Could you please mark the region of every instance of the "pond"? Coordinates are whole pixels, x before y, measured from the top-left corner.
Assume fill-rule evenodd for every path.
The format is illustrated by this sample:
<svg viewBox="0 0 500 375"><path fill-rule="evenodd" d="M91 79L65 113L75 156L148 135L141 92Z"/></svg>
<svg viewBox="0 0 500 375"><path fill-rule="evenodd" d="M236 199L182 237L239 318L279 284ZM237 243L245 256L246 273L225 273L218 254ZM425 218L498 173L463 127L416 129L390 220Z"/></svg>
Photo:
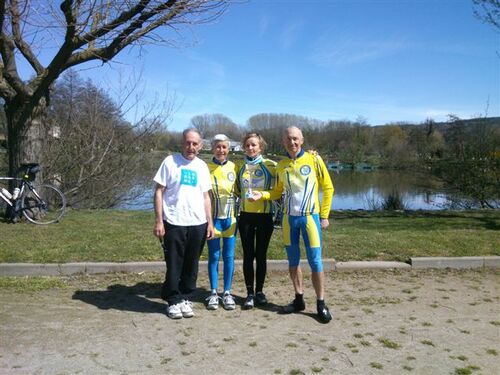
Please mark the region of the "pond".
<svg viewBox="0 0 500 375"><path fill-rule="evenodd" d="M404 204L405 208L415 210L419 209L430 210L443 209L447 200L446 195L438 183L432 176L421 173L416 173L408 171L378 170L364 172L352 171L343 171L339 173L330 172L334 182L335 190L334 198L332 204L332 209L338 210L347 209L370 209L379 208L382 203L391 195L398 194Z"/></svg>
<svg viewBox="0 0 500 375"><path fill-rule="evenodd" d="M331 209L340 210L373 209L379 206L390 194L399 193L407 209L418 209L431 210L442 209L447 200L439 185L431 176L420 173L414 173L407 171L396 171L375 170L363 172L353 171L330 172L335 188L335 193ZM133 202L123 204L118 208L127 209L153 209L153 195L154 183L147 187Z"/></svg>

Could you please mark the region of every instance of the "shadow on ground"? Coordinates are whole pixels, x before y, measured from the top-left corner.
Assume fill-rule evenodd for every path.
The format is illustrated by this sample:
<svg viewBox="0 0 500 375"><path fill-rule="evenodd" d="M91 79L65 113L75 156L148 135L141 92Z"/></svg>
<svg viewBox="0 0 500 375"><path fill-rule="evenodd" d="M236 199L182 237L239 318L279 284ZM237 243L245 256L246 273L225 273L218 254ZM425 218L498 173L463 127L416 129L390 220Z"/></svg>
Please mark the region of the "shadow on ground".
<svg viewBox="0 0 500 375"><path fill-rule="evenodd" d="M110 309L146 313L160 313L164 311L164 303L151 300L152 299L160 298L160 292L161 284L141 282L133 286L128 286L120 284L109 285L106 290L78 290L74 292L72 299L79 300L88 304L93 305L100 309L106 310Z"/></svg>
<svg viewBox="0 0 500 375"><path fill-rule="evenodd" d="M444 211L438 210L433 211L419 210L381 211L350 210L332 211L331 218L336 223L347 222L354 219L366 219L365 227L377 227L380 231L389 230L405 230L409 228L408 224L405 220L412 220L411 225L412 230L417 231L422 231L446 229L452 228L457 229L462 228L466 229L475 228L482 228L495 231L500 230L500 217L497 210L475 210L469 211L465 210L461 211L448 210Z"/></svg>
<svg viewBox="0 0 500 375"><path fill-rule="evenodd" d="M113 284L108 286L106 290L78 290L74 292L72 299L81 301L103 310L108 310L112 309L117 310L144 313L164 313L166 304L161 299L161 283L156 283L140 282L134 285ZM210 291L203 288L198 288L187 297L191 302L205 304ZM270 302L262 306L255 306L255 309L263 310L276 313L281 313L282 307ZM245 301L246 297L237 294L233 294L237 306L242 307ZM301 312L301 314L310 315L316 318L316 315Z"/></svg>

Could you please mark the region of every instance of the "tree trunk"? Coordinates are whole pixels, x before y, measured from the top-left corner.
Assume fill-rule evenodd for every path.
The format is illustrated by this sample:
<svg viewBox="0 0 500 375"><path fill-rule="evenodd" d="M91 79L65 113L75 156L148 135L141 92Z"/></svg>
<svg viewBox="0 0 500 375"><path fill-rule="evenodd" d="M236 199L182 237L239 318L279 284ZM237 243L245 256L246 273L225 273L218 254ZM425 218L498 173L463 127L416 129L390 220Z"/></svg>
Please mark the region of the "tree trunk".
<svg viewBox="0 0 500 375"><path fill-rule="evenodd" d="M32 109L30 116L24 116L21 111L26 111L26 107L22 105L15 105L18 103L6 103L5 107L6 111L8 133L7 133L9 153L9 176L16 176L22 164L33 163L40 163L43 158L44 143L47 134L47 130L44 124L45 112L46 106L45 99L42 99L39 104ZM42 181L42 171L36 177L36 181ZM26 121L21 120L26 117Z"/></svg>

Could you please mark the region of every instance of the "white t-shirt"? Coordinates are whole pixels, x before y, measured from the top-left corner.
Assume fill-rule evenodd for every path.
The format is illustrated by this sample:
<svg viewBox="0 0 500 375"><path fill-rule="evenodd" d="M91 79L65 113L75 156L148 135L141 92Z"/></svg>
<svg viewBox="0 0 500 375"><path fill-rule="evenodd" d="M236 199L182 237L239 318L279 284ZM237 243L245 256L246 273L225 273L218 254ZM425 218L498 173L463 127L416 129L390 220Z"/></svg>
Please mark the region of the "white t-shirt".
<svg viewBox="0 0 500 375"><path fill-rule="evenodd" d="M203 193L211 190L211 183L209 170L207 164L197 157L193 160L189 160L183 157L182 154L174 154L165 158L155 176L154 181L166 188L163 195L163 218L169 223L174 225L185 226L200 225L207 222Z"/></svg>

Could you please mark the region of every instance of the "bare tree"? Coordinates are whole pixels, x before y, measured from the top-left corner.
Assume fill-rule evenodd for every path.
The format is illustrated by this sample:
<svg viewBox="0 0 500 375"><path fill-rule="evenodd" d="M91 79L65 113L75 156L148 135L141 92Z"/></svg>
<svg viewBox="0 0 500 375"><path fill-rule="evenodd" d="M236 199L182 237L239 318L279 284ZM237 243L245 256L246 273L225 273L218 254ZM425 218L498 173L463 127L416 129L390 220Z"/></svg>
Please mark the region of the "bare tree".
<svg viewBox="0 0 500 375"><path fill-rule="evenodd" d="M379 128L377 133L375 135L376 139L375 140L378 144L378 148L384 164L385 165L391 168L405 168L409 161L412 152L409 148L408 135L405 128L396 123L394 124L386 125Z"/></svg>
<svg viewBox="0 0 500 375"><path fill-rule="evenodd" d="M226 134L230 138L234 140L238 140L242 138L244 132L243 128L239 126L235 123L228 117L222 114L205 114L194 116L191 120L191 125L200 131L203 137L210 137L216 134L221 133Z"/></svg>
<svg viewBox="0 0 500 375"><path fill-rule="evenodd" d="M498 31L500 31L500 0L473 0L474 6L474 14L477 18L486 23L490 24Z"/></svg>
<svg viewBox="0 0 500 375"><path fill-rule="evenodd" d="M158 112L153 117L143 117L133 124L123 118L122 107L103 90L98 88L90 80L84 81L71 69L56 83L53 90L51 104L48 108L47 137L42 161L46 174L53 182L58 183L65 193L69 204L74 207L103 208L113 207L127 199L133 199L132 190L140 194L139 187L150 186L140 182L152 173L150 149L154 147L154 134L163 127L163 120L168 117L168 113Z"/></svg>
<svg viewBox="0 0 500 375"><path fill-rule="evenodd" d="M230 0L64 0L60 3L54 1L0 0L0 95L5 101L5 110L7 119L9 159L9 172L14 173L21 163L39 161L43 153L46 134L43 124L52 85L63 72L72 67L92 61L108 62L128 46L156 43L171 45L183 27L214 20L226 9ZM30 79L22 80L19 67L27 63L34 73Z"/></svg>
<svg viewBox="0 0 500 375"><path fill-rule="evenodd" d="M498 122L489 120L485 117L465 121L451 114L445 136L447 145L443 157L430 160L426 162L433 173L443 181L447 189L453 193L459 193L460 198L454 203L468 208L471 200L473 206L478 205L482 208L498 208L500 204L500 159L498 155L498 146L500 142L500 126Z"/></svg>
<svg viewBox="0 0 500 375"><path fill-rule="evenodd" d="M267 152L280 154L283 152L282 139L282 133L285 128L291 126L296 126L301 128L306 136L307 141L309 138L308 133L312 130L316 129L322 125L321 121L316 120L301 116L290 114L282 114L262 113L250 117L247 122L247 128L251 131L259 132L263 135L268 145ZM312 145L309 144L306 146L310 147Z"/></svg>

